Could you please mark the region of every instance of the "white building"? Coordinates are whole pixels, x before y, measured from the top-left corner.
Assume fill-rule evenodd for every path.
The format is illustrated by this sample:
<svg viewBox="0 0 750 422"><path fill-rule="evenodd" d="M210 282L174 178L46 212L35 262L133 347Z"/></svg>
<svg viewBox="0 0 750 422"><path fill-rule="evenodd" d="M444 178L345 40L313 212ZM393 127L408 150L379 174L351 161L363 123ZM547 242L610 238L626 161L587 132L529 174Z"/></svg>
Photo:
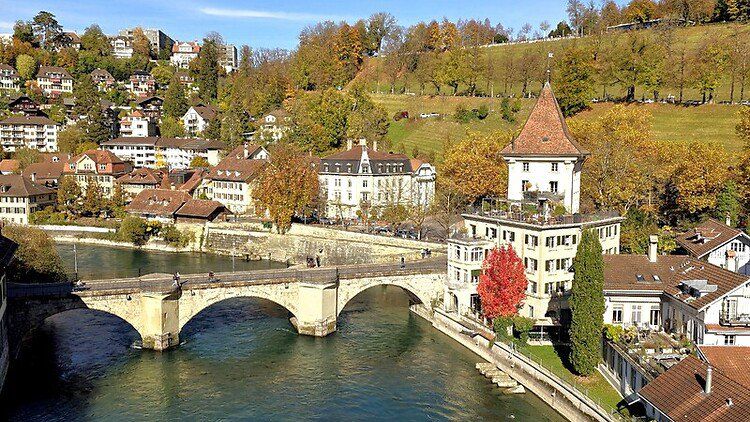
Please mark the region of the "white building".
<svg viewBox="0 0 750 422"><path fill-rule="evenodd" d="M156 135L156 126L144 113L139 110L135 110L120 120L120 136L125 137L150 137Z"/></svg>
<svg viewBox="0 0 750 422"><path fill-rule="evenodd" d="M128 37L124 36L118 36L110 38L110 43L112 46L112 56L119 59L128 59L132 58L133 54L132 40Z"/></svg>
<svg viewBox="0 0 750 422"><path fill-rule="evenodd" d="M273 111L263 117L258 134L260 140L266 142L277 142L283 138L285 134L289 131L291 118L288 112L282 108L277 110Z"/></svg>
<svg viewBox="0 0 750 422"><path fill-rule="evenodd" d="M28 115L15 115L0 121L0 145L6 152L15 152L17 148L25 147L38 150L44 152L53 152L57 151L57 140L58 126L56 122L44 116Z"/></svg>
<svg viewBox="0 0 750 422"><path fill-rule="evenodd" d="M120 137L101 143L100 149L112 152L116 156L121 160L131 162L135 168L156 168L156 160L155 153L157 137Z"/></svg>
<svg viewBox="0 0 750 422"><path fill-rule="evenodd" d="M172 54L169 61L175 66L179 68L188 68L191 61L198 57L201 47L197 42L193 41L194 42L176 42L172 47Z"/></svg>
<svg viewBox="0 0 750 422"><path fill-rule="evenodd" d="M156 82L154 77L149 73L145 71L135 71L130 77L128 85L128 89L132 95L138 98L148 97L154 93L156 89Z"/></svg>
<svg viewBox="0 0 750 422"><path fill-rule="evenodd" d="M205 106L201 104L193 106L192 105L181 119L186 133L191 136L197 135L203 132L208 126L210 122L216 118L217 112L213 106Z"/></svg>
<svg viewBox="0 0 750 422"><path fill-rule="evenodd" d="M220 153L223 147L221 142L197 138L171 138L149 137L121 137L103 142L99 147L103 150L110 151L122 160L131 162L137 168L155 168L184 169L189 168L193 159L198 156L205 158L210 165L214 166L220 163Z"/></svg>
<svg viewBox="0 0 750 422"><path fill-rule="evenodd" d="M36 80L39 87L46 96L56 97L63 93L73 93L73 79L69 72L64 67L50 66L41 66L38 71Z"/></svg>
<svg viewBox="0 0 750 422"><path fill-rule="evenodd" d="M205 194L210 199L219 202L232 212L238 214L253 214L255 210L253 192L256 180L261 170L269 158L267 150L259 145L244 144L231 152L216 166L211 169L204 179L201 187L197 189L195 195Z"/></svg>
<svg viewBox="0 0 750 422"><path fill-rule="evenodd" d="M98 68L93 70L90 75L94 84L96 85L99 91L107 91L115 85L116 81L112 75L105 69Z"/></svg>
<svg viewBox="0 0 750 422"><path fill-rule="evenodd" d="M465 227L448 240L448 283L445 300L447 309L461 314L479 316L481 312L481 304L476 290L484 258L491 249L503 245L510 245L525 265L528 282L527 294L519 314L536 319L536 330L547 333L557 331L566 324L570 315L568 300L574 275L570 270L583 230L593 229L597 232L605 254L619 253L620 225L622 218L615 213L578 214L580 173L584 160L590 154L580 147L571 137L551 89L548 83L543 89L538 100L520 133L502 153L509 166L508 199L486 201L473 213L463 215Z"/></svg>
<svg viewBox="0 0 750 422"><path fill-rule="evenodd" d="M734 228L713 219L708 219L691 230L678 236L676 240L681 249L688 255L726 269L746 275L750 275L750 237L741 230Z"/></svg>
<svg viewBox="0 0 750 422"><path fill-rule="evenodd" d="M320 186L322 197L326 200L325 213L329 218L352 219L359 219L363 205L374 211L394 205L420 206L427 207L431 204L434 197L436 173L434 167L418 160L410 160L406 155L389 153L378 151L376 142L371 149L367 147L365 140L361 140L358 146L353 146L351 139L348 143L347 150L322 158L318 169Z"/></svg>
<svg viewBox="0 0 750 422"><path fill-rule="evenodd" d="M16 69L9 65L0 63L0 89L7 91L19 91L20 87L20 77L17 72Z"/></svg>
<svg viewBox="0 0 750 422"><path fill-rule="evenodd" d="M0 175L0 221L10 223L25 225L29 223L29 217L31 213L41 210L56 203L56 191L36 182L32 177L28 177L16 174L9 175Z"/></svg>

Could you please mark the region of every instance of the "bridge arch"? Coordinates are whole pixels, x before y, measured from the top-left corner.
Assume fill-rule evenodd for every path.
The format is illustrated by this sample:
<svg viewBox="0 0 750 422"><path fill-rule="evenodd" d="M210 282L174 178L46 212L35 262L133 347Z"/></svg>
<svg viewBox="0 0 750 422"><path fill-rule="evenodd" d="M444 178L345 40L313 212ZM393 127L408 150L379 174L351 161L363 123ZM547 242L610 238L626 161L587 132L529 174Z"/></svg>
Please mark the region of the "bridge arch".
<svg viewBox="0 0 750 422"><path fill-rule="evenodd" d="M361 293L373 287L382 286L395 286L399 287L406 292L412 302L429 306L434 298L429 291L415 282L409 277L399 276L397 277L385 277L362 279L342 280L339 286L339 291L337 303L337 317L351 300Z"/></svg>
<svg viewBox="0 0 750 422"><path fill-rule="evenodd" d="M242 298L253 298L266 300L282 307L295 317L297 312L297 304L298 286L290 284L278 284L274 285L259 285L211 289L191 289L183 291L179 306L179 327L180 331L196 316L213 305L228 300Z"/></svg>

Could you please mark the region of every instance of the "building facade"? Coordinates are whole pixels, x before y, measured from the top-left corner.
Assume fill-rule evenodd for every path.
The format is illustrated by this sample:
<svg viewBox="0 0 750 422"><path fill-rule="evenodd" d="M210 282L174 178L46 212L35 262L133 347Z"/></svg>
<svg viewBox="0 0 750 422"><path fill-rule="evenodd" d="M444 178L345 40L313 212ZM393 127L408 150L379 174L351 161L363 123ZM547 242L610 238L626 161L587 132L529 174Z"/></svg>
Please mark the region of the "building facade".
<svg viewBox="0 0 750 422"><path fill-rule="evenodd" d="M238 51L236 46L230 44L226 44L221 46L222 54L219 60L219 65L225 69L226 73L230 73L236 70L238 66Z"/></svg>
<svg viewBox="0 0 750 422"><path fill-rule="evenodd" d="M546 84L521 133L501 152L509 167L508 182L508 195L506 199L488 200L473 212L465 214L463 227L448 240L448 283L445 300L448 309L465 315L481 316L481 311L477 288L484 258L494 247L511 246L523 262L528 282L526 296L519 314L536 320L535 330L541 332L557 331L568 322L570 315L568 300L574 276L571 268L583 230L595 230L605 254L619 254L621 217L615 213L579 214L580 171L588 153L577 144L570 135L550 86Z"/></svg>
<svg viewBox="0 0 750 422"><path fill-rule="evenodd" d="M19 148L25 147L38 150L44 152L54 152L58 149L57 144L58 124L54 121L45 116L31 115L15 115L0 121L0 144L5 151L14 152Z"/></svg>
<svg viewBox="0 0 750 422"><path fill-rule="evenodd" d="M156 135L156 124L150 119L140 110L135 110L120 119L120 127L119 129L121 137L150 137Z"/></svg>
<svg viewBox="0 0 750 422"><path fill-rule="evenodd" d="M197 42L193 41L194 42L177 42L172 47L172 54L169 61L176 67L179 68L187 69L191 61L198 57L201 47Z"/></svg>
<svg viewBox="0 0 750 422"><path fill-rule="evenodd" d="M0 64L0 89L6 91L20 91L20 77L17 72L16 69L9 65L5 64Z"/></svg>
<svg viewBox="0 0 750 422"><path fill-rule="evenodd" d="M121 159L132 163L135 168L153 168L188 169L194 158L199 156L205 158L212 167L220 163L220 155L224 145L220 142L198 138L165 138L153 137L121 137L103 142L100 146L101 150L109 151Z"/></svg>
<svg viewBox="0 0 750 422"><path fill-rule="evenodd" d="M98 68L90 73L92 80L97 87L99 91L106 91L110 89L115 85L116 81L112 75L105 69Z"/></svg>
<svg viewBox="0 0 750 422"><path fill-rule="evenodd" d="M143 71L136 71L129 77L128 89L132 96L139 98L147 97L153 94L156 89L156 82L154 77L150 73Z"/></svg>
<svg viewBox="0 0 750 422"><path fill-rule="evenodd" d="M201 104L190 107L183 117L181 118L186 133L190 136L195 136L205 131L211 121L215 119L217 115L217 110L211 106L205 106Z"/></svg>
<svg viewBox="0 0 750 422"><path fill-rule="evenodd" d="M56 191L36 182L32 177L28 177L16 174L10 175L0 175L0 221L8 223L24 225L29 224L29 216L34 212L42 210L47 207L55 204L56 200Z"/></svg>
<svg viewBox="0 0 750 422"><path fill-rule="evenodd" d="M255 182L261 170L269 158L268 153L264 148L258 145L243 144L231 152L216 166L211 169L204 179L202 184L195 192L194 196L204 195L209 199L220 203L233 213L238 214L251 214L255 213L253 193Z"/></svg>
<svg viewBox="0 0 750 422"><path fill-rule="evenodd" d="M378 151L376 143L369 149L364 139L355 147L350 139L347 150L322 158L318 169L321 194L325 201L325 215L330 218L347 219L356 219L360 217L363 208L374 209L382 209L394 205L417 206L426 207L430 205L434 197L435 185L435 169L429 164L410 160L406 155L389 153Z"/></svg>
<svg viewBox="0 0 750 422"><path fill-rule="evenodd" d="M95 183L99 186L104 196L110 198L115 188L116 179L130 172L132 168L130 164L124 162L111 152L102 150L89 150L73 157L67 162L63 174L67 176L73 177L83 192L87 189L90 184Z"/></svg>
<svg viewBox="0 0 750 422"><path fill-rule="evenodd" d="M73 93L73 79L69 72L64 67L50 66L41 66L38 71L36 80L39 87L46 96L56 97L64 93Z"/></svg>
<svg viewBox="0 0 750 422"><path fill-rule="evenodd" d="M743 231L729 226L729 221L725 224L713 219L708 219L691 230L678 236L676 240L681 252L723 268L746 275L750 275L750 237Z"/></svg>
<svg viewBox="0 0 750 422"><path fill-rule="evenodd" d="M112 57L120 59L128 59L132 58L133 54L132 39L128 37L124 36L118 36L110 38L110 43L112 47Z"/></svg>

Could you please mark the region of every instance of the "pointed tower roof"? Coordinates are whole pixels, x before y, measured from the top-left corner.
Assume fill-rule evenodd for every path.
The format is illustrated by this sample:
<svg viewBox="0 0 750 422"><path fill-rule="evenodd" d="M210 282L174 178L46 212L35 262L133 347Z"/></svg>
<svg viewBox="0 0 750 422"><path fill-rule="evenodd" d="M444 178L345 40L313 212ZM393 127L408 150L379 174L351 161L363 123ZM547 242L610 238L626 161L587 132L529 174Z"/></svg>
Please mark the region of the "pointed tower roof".
<svg viewBox="0 0 750 422"><path fill-rule="evenodd" d="M575 141L569 131L559 106L548 81L544 86L537 101L519 135L510 142L502 151L502 155L507 157L528 156L576 156L583 157L591 154Z"/></svg>

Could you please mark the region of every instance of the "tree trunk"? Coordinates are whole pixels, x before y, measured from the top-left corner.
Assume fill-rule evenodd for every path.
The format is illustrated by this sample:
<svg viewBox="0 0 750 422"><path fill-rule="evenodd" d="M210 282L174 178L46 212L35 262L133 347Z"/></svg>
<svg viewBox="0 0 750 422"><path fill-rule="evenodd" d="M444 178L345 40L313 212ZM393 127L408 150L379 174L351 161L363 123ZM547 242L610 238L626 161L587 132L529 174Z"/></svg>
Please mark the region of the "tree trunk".
<svg viewBox="0 0 750 422"><path fill-rule="evenodd" d="M635 91L635 86L633 85L631 85L628 87L626 100L628 102L630 102L634 101Z"/></svg>

